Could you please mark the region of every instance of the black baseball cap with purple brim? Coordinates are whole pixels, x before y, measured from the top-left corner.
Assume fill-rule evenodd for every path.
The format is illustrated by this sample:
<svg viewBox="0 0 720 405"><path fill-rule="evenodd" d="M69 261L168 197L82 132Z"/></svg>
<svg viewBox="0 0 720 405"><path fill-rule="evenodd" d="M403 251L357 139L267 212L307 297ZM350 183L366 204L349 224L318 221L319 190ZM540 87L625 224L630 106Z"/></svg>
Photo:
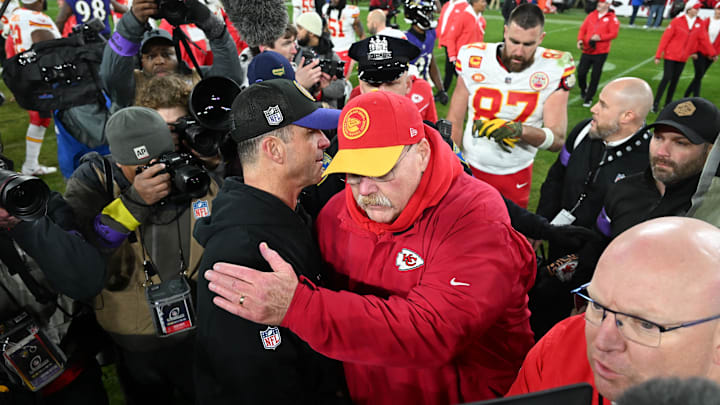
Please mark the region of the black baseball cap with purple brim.
<svg viewBox="0 0 720 405"><path fill-rule="evenodd" d="M291 124L307 128L323 130L336 129L338 124L341 111L336 109L321 108L308 91L295 81L284 79L272 79L253 84L239 94L232 103L231 136L238 143L267 133Z"/></svg>

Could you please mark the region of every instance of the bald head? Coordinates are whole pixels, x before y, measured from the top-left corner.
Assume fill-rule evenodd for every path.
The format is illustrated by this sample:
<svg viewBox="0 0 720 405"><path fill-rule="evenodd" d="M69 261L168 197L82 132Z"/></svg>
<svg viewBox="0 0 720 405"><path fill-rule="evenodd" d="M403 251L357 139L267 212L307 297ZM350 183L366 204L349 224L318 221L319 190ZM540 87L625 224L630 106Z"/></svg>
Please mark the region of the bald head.
<svg viewBox="0 0 720 405"><path fill-rule="evenodd" d="M652 90L648 83L640 78L630 77L623 77L612 81L606 86L613 86L613 90L620 96L620 101L625 109L634 111L640 122L644 121L652 106L653 100L653 95Z"/></svg>
<svg viewBox="0 0 720 405"><path fill-rule="evenodd" d="M597 263L596 276L600 278L613 278L615 282L637 286L665 282L670 290L679 287L703 290L720 288L720 229L703 221L691 218L677 217L664 217L645 222L628 229L611 242ZM718 303L717 309L720 310L720 297L714 298Z"/></svg>
<svg viewBox="0 0 720 405"><path fill-rule="evenodd" d="M717 292L720 287L720 230L712 225L693 218L664 217L639 224L618 236L608 247L600 258L592 280L587 290L590 297L604 307L643 319L633 330L647 334L656 325L666 328L666 332L656 332L660 335L657 344L640 343L627 337L631 322L626 318L624 324L609 314L599 323L586 322L585 333L588 360L594 373L595 384L599 392L608 399L615 400L627 389L655 377L704 377L720 383L720 320L716 319L720 312L720 298Z"/></svg>
<svg viewBox="0 0 720 405"><path fill-rule="evenodd" d="M371 35L374 35L386 27L386 14L380 9L374 9L368 13L367 20L367 28Z"/></svg>
<svg viewBox="0 0 720 405"><path fill-rule="evenodd" d="M652 91L649 85L642 79L629 77L616 79L607 84L601 91L597 102L591 109L593 117L590 133L590 138L601 139L609 142L622 140L632 135L642 127L653 102Z"/></svg>

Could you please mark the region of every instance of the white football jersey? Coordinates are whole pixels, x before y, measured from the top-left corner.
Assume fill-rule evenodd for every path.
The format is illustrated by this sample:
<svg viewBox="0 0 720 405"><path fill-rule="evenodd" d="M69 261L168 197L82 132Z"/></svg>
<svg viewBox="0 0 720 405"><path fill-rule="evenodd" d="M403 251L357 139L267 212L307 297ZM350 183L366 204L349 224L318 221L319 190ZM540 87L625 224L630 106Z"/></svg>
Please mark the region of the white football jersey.
<svg viewBox="0 0 720 405"><path fill-rule="evenodd" d="M553 92L569 90L575 83L575 66L570 53L537 47L532 65L520 72L508 72L499 60L499 48L503 43L474 43L463 46L459 51L456 63L456 71L463 79L469 93L468 102L468 118L463 137L464 156L471 165L485 172L500 175L514 173L527 167L533 162L537 148L525 142L518 142L511 153L503 151L494 140L486 138L474 138L471 133L474 120L499 118L522 123L529 126L541 128L543 123L543 104Z"/></svg>
<svg viewBox="0 0 720 405"><path fill-rule="evenodd" d="M338 52L347 51L356 40L355 32L353 28L353 24L356 18L358 18L360 12L358 7L353 5L347 5L343 8L341 13L336 9L330 9L329 4L325 4L322 9L322 13L326 18L332 41L334 46L333 51Z"/></svg>
<svg viewBox="0 0 720 405"><path fill-rule="evenodd" d="M315 12L315 0L292 0L293 12L293 22L296 22L299 15L309 12Z"/></svg>
<svg viewBox="0 0 720 405"><path fill-rule="evenodd" d="M56 39L61 37L61 35L52 19L44 13L30 10L22 8L18 8L10 17L10 28L13 41L14 50L16 54L27 51L32 47L33 43L31 35L34 30L45 30L50 32Z"/></svg>
<svg viewBox="0 0 720 405"><path fill-rule="evenodd" d="M19 8L18 1L16 0L4 0L6 1L10 1L9 5L4 14L0 18L0 22L2 25L2 36L7 39L10 35L9 19L12 14L15 10ZM0 6L4 5L4 1L0 1Z"/></svg>

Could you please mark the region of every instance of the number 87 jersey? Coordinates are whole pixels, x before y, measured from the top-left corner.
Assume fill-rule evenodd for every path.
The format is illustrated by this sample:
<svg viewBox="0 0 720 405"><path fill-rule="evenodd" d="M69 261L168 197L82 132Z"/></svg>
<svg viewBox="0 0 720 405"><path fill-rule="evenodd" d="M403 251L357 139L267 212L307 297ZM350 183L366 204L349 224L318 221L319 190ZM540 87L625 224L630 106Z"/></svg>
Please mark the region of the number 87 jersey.
<svg viewBox="0 0 720 405"><path fill-rule="evenodd" d="M501 43L473 43L463 46L459 51L456 63L456 71L463 79L469 93L468 102L468 118L463 137L464 156L471 165L485 172L502 175L514 173L527 167L531 164L537 151L535 147L522 141L509 153L505 152L492 140L485 138L473 138L471 132L474 120L499 118L538 128L543 126L543 106L547 98L555 91L568 91L574 84L575 66L571 54L539 47L535 51L533 63L520 72L509 72L500 61Z"/></svg>

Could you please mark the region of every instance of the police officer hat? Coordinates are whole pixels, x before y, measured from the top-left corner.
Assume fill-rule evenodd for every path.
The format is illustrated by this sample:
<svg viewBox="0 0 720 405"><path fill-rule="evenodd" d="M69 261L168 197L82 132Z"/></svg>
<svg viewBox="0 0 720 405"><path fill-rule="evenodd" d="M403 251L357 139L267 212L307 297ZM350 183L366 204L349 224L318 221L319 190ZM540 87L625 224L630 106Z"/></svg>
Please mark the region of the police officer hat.
<svg viewBox="0 0 720 405"><path fill-rule="evenodd" d="M391 82L399 78L404 72L408 70L408 62L417 58L420 54L420 49L406 40L397 38L380 35L376 35L354 43L349 50L349 56L358 62L359 73L358 78L371 84L378 84Z"/></svg>

